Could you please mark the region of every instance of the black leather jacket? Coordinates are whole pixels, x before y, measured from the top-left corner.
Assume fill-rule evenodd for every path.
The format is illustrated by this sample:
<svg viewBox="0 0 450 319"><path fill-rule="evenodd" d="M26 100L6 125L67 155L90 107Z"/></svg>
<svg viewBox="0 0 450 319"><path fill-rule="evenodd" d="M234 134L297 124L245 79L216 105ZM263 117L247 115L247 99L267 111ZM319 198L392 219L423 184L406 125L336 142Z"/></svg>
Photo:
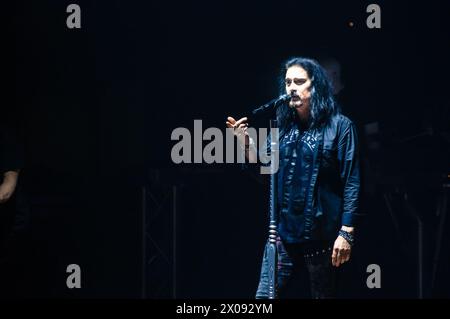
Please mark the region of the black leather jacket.
<svg viewBox="0 0 450 319"><path fill-rule="evenodd" d="M280 138L280 163L278 173L278 193L279 233L284 242L304 242L314 240L325 240L330 241L336 239L338 231L342 225L351 226L356 226L361 216L358 212L360 187L360 177L358 155L357 136L355 126L348 118L341 114L337 114L330 119L327 124L319 128L301 132L294 123ZM299 146L300 140L303 146Z"/></svg>

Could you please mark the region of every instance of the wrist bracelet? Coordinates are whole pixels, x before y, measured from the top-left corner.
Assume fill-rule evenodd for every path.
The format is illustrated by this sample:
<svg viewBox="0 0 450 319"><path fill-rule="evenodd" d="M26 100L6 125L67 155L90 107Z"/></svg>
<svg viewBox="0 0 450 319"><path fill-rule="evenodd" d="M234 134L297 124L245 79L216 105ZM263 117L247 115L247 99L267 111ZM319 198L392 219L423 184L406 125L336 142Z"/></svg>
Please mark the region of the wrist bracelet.
<svg viewBox="0 0 450 319"><path fill-rule="evenodd" d="M354 245L354 236L350 233L346 231L341 229L340 231L339 229L339 233L338 235L342 237L352 246Z"/></svg>

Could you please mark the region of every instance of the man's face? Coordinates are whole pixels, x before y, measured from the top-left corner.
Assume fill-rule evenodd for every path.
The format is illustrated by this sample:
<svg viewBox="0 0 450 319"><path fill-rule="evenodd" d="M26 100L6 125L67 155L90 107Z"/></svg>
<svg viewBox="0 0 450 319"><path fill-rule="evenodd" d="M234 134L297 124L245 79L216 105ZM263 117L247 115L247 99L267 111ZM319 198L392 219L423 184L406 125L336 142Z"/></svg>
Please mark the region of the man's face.
<svg viewBox="0 0 450 319"><path fill-rule="evenodd" d="M306 71L302 67L298 66L293 66L287 69L285 77L285 83L286 93L291 95L292 97L289 103L289 106L296 109L300 114L309 111L310 90L311 86L311 81Z"/></svg>

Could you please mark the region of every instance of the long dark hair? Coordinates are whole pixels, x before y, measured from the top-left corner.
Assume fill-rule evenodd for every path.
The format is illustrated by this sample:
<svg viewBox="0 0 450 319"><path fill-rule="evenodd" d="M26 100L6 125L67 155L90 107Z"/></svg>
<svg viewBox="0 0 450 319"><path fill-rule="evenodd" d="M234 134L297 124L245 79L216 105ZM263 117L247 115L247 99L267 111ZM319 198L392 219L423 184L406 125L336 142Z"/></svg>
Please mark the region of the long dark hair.
<svg viewBox="0 0 450 319"><path fill-rule="evenodd" d="M332 86L326 73L322 67L315 60L301 57L295 57L287 60L283 65L280 77L280 94L285 94L285 76L288 69L293 66L300 66L306 71L311 81L311 91L310 106L311 112L310 119L310 128L318 128L327 122L331 117L339 112L339 109L333 97L333 91ZM289 125L295 118L296 114L286 103L277 109L277 119L281 134L286 130Z"/></svg>

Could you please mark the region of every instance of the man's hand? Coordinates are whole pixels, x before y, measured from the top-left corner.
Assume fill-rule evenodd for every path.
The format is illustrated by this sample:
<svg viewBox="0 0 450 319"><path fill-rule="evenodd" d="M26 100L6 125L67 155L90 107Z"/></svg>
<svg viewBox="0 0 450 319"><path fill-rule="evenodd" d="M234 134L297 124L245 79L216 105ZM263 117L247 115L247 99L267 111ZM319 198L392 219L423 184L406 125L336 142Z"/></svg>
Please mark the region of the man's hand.
<svg viewBox="0 0 450 319"><path fill-rule="evenodd" d="M247 134L248 135L247 131L248 125L246 122L248 117L244 117L238 120L236 120L232 117L228 117L226 123L227 127L233 129L233 133L244 146L247 143L246 138Z"/></svg>
<svg viewBox="0 0 450 319"><path fill-rule="evenodd" d="M351 251L351 246L349 242L344 238L340 236L338 236L334 244L332 256L332 265L336 267L338 267L349 260L350 259ZM353 227L342 226L342 228L341 229L351 233L354 231Z"/></svg>
<svg viewBox="0 0 450 319"><path fill-rule="evenodd" d="M0 186L0 204L6 202L10 199L14 192L17 184L18 172L12 171L5 173L3 182Z"/></svg>
<svg viewBox="0 0 450 319"><path fill-rule="evenodd" d="M244 117L236 121L233 117L227 117L226 127L232 129L234 136L236 136L238 141L245 152L245 156L249 161L251 163L257 163L257 156L258 156L256 148L249 145L252 145L253 141L250 137L247 131L248 128L247 117Z"/></svg>

